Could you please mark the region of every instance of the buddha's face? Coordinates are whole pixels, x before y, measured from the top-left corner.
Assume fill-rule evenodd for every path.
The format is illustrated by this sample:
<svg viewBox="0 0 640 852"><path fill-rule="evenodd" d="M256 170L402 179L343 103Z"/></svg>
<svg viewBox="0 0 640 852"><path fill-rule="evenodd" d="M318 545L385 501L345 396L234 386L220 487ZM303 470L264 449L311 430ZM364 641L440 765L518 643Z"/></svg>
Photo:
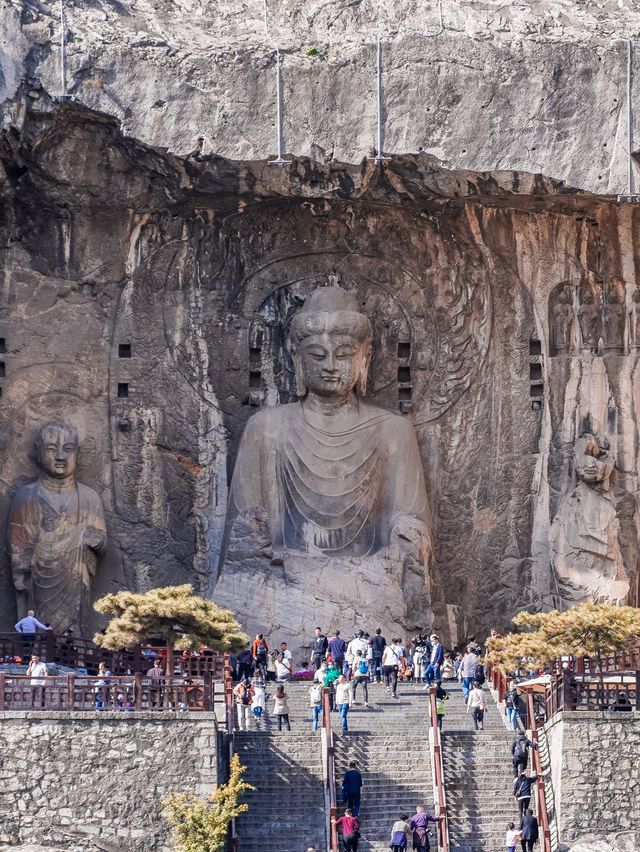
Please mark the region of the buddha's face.
<svg viewBox="0 0 640 852"><path fill-rule="evenodd" d="M73 475L76 469L78 448L76 440L67 430L59 428L44 429L41 440L40 457L42 468L49 476L59 479L64 479Z"/></svg>
<svg viewBox="0 0 640 852"><path fill-rule="evenodd" d="M298 357L301 359L302 370L308 391L324 397L345 397L351 393L367 364L370 348L366 342L361 342L349 335L321 333L309 336L302 341Z"/></svg>

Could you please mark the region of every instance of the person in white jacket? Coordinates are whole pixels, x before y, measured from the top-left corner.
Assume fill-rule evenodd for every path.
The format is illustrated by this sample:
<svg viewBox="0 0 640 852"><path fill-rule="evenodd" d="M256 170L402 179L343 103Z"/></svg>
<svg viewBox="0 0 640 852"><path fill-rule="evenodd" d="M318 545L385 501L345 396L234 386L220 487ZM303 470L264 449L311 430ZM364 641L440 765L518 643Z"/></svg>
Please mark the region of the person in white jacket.
<svg viewBox="0 0 640 852"><path fill-rule="evenodd" d="M483 726L484 714L487 709L487 706L481 685L476 681L474 681L467 701L467 715L471 711L473 717L475 729L483 730Z"/></svg>
<svg viewBox="0 0 640 852"><path fill-rule="evenodd" d="M335 700L340 716L343 734L348 732L347 716L352 702L352 698L351 685L344 675L340 675L335 687Z"/></svg>

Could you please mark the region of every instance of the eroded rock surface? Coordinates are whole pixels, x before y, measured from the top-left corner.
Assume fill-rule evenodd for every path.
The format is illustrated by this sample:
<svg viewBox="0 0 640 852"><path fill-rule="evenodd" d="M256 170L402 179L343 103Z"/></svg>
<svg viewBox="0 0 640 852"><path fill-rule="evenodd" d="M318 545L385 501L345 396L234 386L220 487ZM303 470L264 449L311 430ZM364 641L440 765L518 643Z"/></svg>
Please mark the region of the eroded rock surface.
<svg viewBox="0 0 640 852"><path fill-rule="evenodd" d="M447 170L426 155L405 155L380 166L365 160L358 166L300 159L287 168L211 157L184 159L127 138L113 119L73 104L52 106L40 98L25 115L21 130L5 131L0 149L5 175L2 194L2 263L5 280L0 335L4 339L0 454L3 524L13 491L37 474L28 451L38 426L64 417L84 434L77 478L101 494L110 541L95 592L189 580L210 594L220 562L228 486L242 429L255 411L294 399L285 332L295 301L334 275L358 298L374 329L367 393L372 403L409 419L416 431L432 512L436 624L453 634L505 625L515 609L556 601L550 568L549 527L561 500L574 489L573 444L586 430L607 436L616 464L613 498L627 574L637 578L638 378L635 328L637 208L611 198L580 193L544 177L511 172L479 173ZM585 289L593 293L605 343L600 347L577 334ZM550 330L559 285L575 315L564 337ZM13 618L7 562L2 572L5 625Z"/></svg>
<svg viewBox="0 0 640 852"><path fill-rule="evenodd" d="M278 43L283 63L286 149L302 156L323 150L340 161L358 162L376 142L376 38L384 35L385 149L396 154L425 150L458 167L478 170L512 169L549 174L593 191L627 191L626 93L627 43L640 32L640 13L633 3L610 0L531 0L515 4L469 0L407 0L352 2L345 0L248 0L240 4L226 0L213 4L203 0L131 0L127 2L87 3L66 0L68 89L83 105L117 115L126 131L151 145L162 146L183 155L195 149L201 136L205 151L237 159L265 159L276 152L275 115L275 56ZM4 47L0 97L6 122L19 122L31 85L42 84L52 95L61 92L58 1L46 0L24 4L1 0L0 29ZM640 118L634 118L636 147L640 147ZM634 60L634 92L640 67L637 56Z"/></svg>

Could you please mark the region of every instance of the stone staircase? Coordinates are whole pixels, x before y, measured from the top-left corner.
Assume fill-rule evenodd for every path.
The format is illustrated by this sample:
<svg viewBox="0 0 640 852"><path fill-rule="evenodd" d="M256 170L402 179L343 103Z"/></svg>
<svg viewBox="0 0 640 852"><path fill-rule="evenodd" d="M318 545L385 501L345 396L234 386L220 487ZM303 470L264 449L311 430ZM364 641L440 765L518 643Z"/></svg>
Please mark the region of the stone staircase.
<svg viewBox="0 0 640 852"><path fill-rule="evenodd" d="M402 684L398 688L399 699L393 700L380 685L371 685L368 709L359 702L349 713L349 733L342 735L338 712L332 713L339 813L344 813L340 793L341 779L350 761L355 761L363 776L360 852L387 852L392 824L402 812L412 814L419 803L434 813L432 771L429 749L428 714L428 694L420 685ZM250 811L238 819L239 852L296 852L314 844L320 852L326 850L326 836L320 734L312 734L307 684L287 684L292 731L279 733L270 714L249 732L236 733L236 750L247 769L246 780L258 789L246 796ZM517 807L513 799L510 745L514 736L506 728L488 689L484 731L475 733L471 716L466 716L462 692L457 682L443 682L450 696L443 728L443 758L450 831L451 852L496 852L503 849L506 826L510 819L517 823ZM430 847L437 848L435 835Z"/></svg>
<svg viewBox="0 0 640 852"><path fill-rule="evenodd" d="M335 730L336 777L339 813L343 813L344 806L340 800L340 788L343 775L350 761L355 761L363 776L363 786L360 816L362 836L358 851L388 852L392 824L404 813L413 814L417 805L423 805L433 814L433 787L428 734L428 694L418 685L399 685L397 701L385 693L383 684L373 684L369 691L369 709L361 704L354 706L349 713L349 734L343 735L340 731L338 713L333 713L332 724Z"/></svg>
<svg viewBox="0 0 640 852"><path fill-rule="evenodd" d="M442 743L445 785L449 818L450 845L452 852L492 852L503 849L506 827L509 821L518 822L518 809L512 795L513 780L510 749L514 734L506 729L498 708L485 685L486 700L489 708L485 716L483 731L475 732L471 715L467 715L461 688L457 683L445 683L449 698L443 730Z"/></svg>
<svg viewBox="0 0 640 852"><path fill-rule="evenodd" d="M249 811L237 819L238 846L239 852L296 852L314 844L320 852L326 850L324 791L320 734L314 736L311 730L311 712L308 705L308 684L286 683L292 731L278 732L276 719L270 715L275 686L269 683L266 718L247 732L235 732L235 747L242 763L246 767L245 780L257 789L249 793L243 799L249 806Z"/></svg>

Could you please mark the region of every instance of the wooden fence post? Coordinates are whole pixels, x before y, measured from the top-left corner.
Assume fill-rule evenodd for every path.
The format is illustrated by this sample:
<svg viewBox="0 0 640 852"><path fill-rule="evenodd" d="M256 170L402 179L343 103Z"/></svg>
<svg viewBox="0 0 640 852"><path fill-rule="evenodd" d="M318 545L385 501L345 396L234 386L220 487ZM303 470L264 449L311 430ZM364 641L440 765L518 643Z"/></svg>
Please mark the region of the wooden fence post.
<svg viewBox="0 0 640 852"><path fill-rule="evenodd" d="M67 710L72 711L74 708L74 701L75 697L74 690L74 672L67 673Z"/></svg>

